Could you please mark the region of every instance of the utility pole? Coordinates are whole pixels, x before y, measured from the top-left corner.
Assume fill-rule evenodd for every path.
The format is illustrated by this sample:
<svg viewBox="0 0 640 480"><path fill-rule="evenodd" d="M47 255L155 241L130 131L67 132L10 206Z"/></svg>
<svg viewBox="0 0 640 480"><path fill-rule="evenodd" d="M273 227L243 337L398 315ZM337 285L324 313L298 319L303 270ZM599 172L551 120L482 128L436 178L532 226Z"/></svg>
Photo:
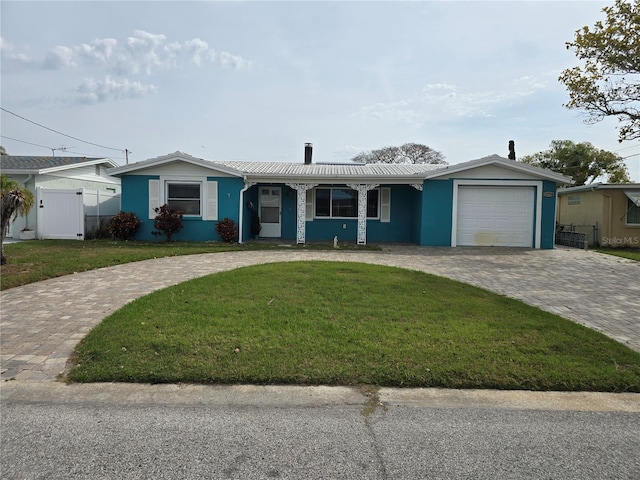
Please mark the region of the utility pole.
<svg viewBox="0 0 640 480"><path fill-rule="evenodd" d="M131 152L127 149L125 147L125 153L126 163L128 166L129 160L129 153L133 153Z"/></svg>

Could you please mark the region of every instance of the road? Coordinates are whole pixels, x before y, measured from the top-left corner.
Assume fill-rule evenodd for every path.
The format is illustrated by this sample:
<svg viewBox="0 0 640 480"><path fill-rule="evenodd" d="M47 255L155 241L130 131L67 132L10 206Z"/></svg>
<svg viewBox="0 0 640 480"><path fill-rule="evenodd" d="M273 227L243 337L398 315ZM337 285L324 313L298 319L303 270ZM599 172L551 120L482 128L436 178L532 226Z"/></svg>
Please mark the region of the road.
<svg viewBox="0 0 640 480"><path fill-rule="evenodd" d="M429 390L365 392L350 388L145 386L11 385L11 381L2 385L0 472L3 479L314 479L640 479L640 402L637 394L584 394Z"/></svg>

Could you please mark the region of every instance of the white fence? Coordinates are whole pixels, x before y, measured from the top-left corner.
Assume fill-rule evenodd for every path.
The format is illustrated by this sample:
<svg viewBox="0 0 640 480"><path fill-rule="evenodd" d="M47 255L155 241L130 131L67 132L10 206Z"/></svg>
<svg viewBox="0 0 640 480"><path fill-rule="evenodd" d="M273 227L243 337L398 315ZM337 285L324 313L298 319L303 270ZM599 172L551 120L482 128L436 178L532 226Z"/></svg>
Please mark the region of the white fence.
<svg viewBox="0 0 640 480"><path fill-rule="evenodd" d="M37 222L37 235L39 239L72 239L83 240L87 235L92 236L100 226L102 220L117 214L120 208L120 194L84 189L50 189L38 188L36 194Z"/></svg>

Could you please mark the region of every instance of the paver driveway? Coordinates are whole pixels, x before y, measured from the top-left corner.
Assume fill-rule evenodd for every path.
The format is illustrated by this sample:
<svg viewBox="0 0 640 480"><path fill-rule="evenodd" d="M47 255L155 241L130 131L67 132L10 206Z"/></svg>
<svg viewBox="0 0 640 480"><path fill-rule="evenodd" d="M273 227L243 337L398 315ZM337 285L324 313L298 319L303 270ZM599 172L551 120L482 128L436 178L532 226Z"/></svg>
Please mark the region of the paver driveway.
<svg viewBox="0 0 640 480"><path fill-rule="evenodd" d="M272 262L310 260L351 261L401 267L444 276L472 284L523 301L600 331L640 352L640 263L587 251L564 248L541 250L498 248L433 248L406 246L385 246L382 252L307 251L301 250L228 252L155 259L85 272L11 289L1 292L0 349L0 378L24 381L52 381L62 372L75 345L101 320L131 300L151 292L192 278L245 266Z"/></svg>

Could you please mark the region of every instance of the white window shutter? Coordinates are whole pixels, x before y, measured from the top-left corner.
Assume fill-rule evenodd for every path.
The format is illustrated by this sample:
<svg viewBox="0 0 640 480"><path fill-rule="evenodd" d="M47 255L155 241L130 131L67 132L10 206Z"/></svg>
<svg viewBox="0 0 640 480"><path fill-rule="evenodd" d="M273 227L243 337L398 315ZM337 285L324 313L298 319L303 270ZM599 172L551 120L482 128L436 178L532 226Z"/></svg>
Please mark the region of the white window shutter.
<svg viewBox="0 0 640 480"><path fill-rule="evenodd" d="M306 211L305 220L308 221L313 221L314 216L313 205L313 199L314 189L310 189L306 190Z"/></svg>
<svg viewBox="0 0 640 480"><path fill-rule="evenodd" d="M391 197L390 193L391 189L389 187L385 187L380 189L380 222L386 223L390 222L391 211L390 207Z"/></svg>
<svg viewBox="0 0 640 480"><path fill-rule="evenodd" d="M206 181L206 208L205 213L204 220L218 220L218 181Z"/></svg>
<svg viewBox="0 0 640 480"><path fill-rule="evenodd" d="M154 209L160 207L160 180L154 179L150 179L148 187L149 193L149 219L155 219L156 215L157 215Z"/></svg>

